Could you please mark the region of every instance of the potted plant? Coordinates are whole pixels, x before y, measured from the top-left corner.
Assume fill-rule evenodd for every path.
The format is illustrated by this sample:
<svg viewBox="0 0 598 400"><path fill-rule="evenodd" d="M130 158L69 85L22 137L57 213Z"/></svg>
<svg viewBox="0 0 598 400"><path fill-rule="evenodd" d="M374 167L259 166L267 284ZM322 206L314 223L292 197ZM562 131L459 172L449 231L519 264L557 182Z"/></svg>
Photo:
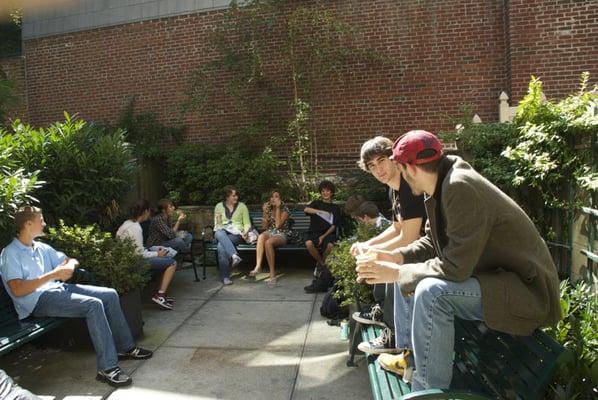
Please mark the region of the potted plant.
<svg viewBox="0 0 598 400"><path fill-rule="evenodd" d="M149 268L142 256L137 253L134 243L130 240L116 240L109 232L103 232L96 224L83 227L77 225L67 226L61 220L57 228L49 228L44 240L70 257L78 259L82 268L89 272L89 276L75 275L74 282L81 282L81 278L88 283L114 288L120 296L122 309L131 329L132 334L136 338L143 334L143 323L141 311L141 302L140 289L149 281Z"/></svg>

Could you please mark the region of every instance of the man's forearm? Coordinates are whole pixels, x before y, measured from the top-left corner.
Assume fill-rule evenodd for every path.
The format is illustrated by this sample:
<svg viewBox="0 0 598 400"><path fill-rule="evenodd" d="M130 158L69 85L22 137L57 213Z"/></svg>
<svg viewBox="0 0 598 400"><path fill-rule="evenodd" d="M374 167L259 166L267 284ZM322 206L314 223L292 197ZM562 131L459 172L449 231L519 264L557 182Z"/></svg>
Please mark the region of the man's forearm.
<svg viewBox="0 0 598 400"><path fill-rule="evenodd" d="M38 288L47 282L55 279L54 271L51 271L35 279L27 280L16 279L8 281L8 285L11 291L14 296L19 297L25 296L33 292Z"/></svg>
<svg viewBox="0 0 598 400"><path fill-rule="evenodd" d="M364 243L371 246L377 245L375 246L381 245L390 240L396 237L400 233L393 224L386 229L378 235Z"/></svg>

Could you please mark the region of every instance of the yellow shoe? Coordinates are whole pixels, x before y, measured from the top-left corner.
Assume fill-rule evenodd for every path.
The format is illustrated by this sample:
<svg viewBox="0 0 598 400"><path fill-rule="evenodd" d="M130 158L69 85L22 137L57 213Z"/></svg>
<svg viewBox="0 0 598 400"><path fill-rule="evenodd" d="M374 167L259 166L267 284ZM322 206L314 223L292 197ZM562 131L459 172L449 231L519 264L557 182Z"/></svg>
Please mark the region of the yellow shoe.
<svg viewBox="0 0 598 400"><path fill-rule="evenodd" d="M383 369L401 376L405 382L409 383L411 381L414 369L414 362L412 352L406 349L403 353L396 355L386 353L378 355L378 362Z"/></svg>

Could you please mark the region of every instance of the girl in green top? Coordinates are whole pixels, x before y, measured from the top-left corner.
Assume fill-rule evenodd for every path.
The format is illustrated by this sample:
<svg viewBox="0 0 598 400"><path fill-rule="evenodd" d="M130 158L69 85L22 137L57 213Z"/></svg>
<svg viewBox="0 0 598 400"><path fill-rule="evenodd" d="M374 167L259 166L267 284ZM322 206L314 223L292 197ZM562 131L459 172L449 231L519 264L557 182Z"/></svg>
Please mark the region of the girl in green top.
<svg viewBox="0 0 598 400"><path fill-rule="evenodd" d="M238 196L237 189L233 186L224 186L224 200L216 205L214 211L214 235L217 242L218 264L221 279L226 286L232 284L230 277L231 264L235 268L242 260L239 255L235 246L239 244L247 242L247 235L251 227L251 224L248 210L245 204L238 201Z"/></svg>

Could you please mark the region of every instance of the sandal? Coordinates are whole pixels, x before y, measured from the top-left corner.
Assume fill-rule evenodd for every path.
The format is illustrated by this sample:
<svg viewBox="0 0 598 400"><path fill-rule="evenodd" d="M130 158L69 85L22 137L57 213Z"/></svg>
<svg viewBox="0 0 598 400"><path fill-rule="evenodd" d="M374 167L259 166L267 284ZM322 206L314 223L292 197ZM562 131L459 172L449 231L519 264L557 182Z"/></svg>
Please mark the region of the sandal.
<svg viewBox="0 0 598 400"><path fill-rule="evenodd" d="M259 270L253 269L253 270L249 272L249 276L252 277L256 277L260 272L261 274L261 270Z"/></svg>
<svg viewBox="0 0 598 400"><path fill-rule="evenodd" d="M271 288L276 286L277 282L277 277L275 277L268 279L266 282L267 286Z"/></svg>

